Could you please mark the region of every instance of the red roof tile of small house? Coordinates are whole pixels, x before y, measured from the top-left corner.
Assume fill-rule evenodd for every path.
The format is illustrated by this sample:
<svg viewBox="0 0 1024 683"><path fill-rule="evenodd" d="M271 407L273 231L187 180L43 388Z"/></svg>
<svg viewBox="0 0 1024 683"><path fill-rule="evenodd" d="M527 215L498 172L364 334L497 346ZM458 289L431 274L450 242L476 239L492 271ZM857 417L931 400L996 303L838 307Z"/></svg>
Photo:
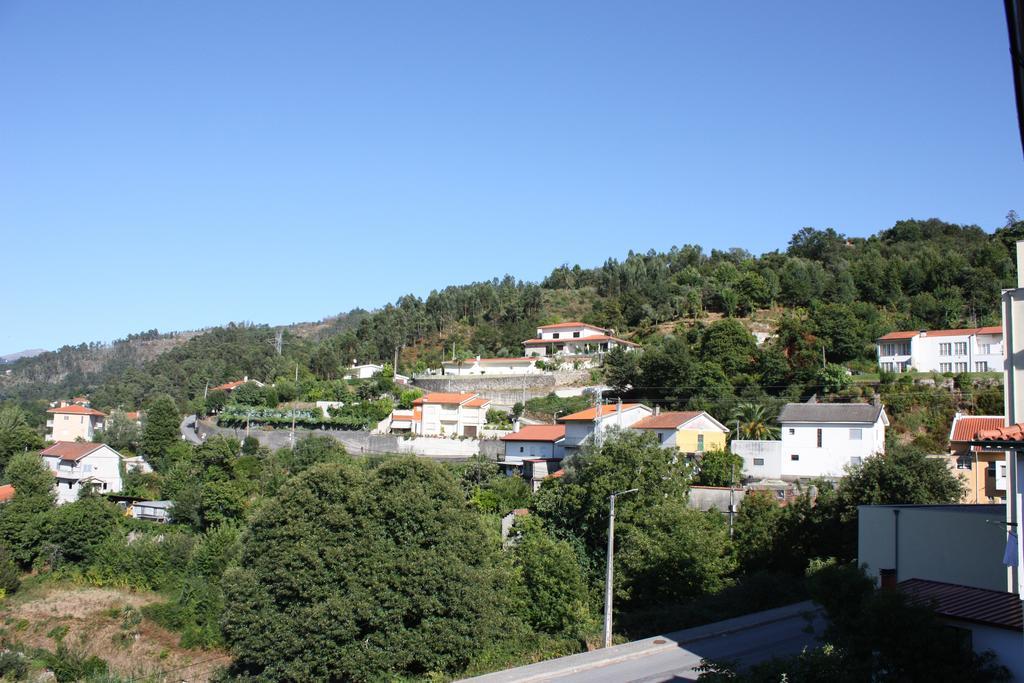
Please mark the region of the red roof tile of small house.
<svg viewBox="0 0 1024 683"><path fill-rule="evenodd" d="M980 431L987 431L998 430L1005 426L1005 420L1003 416L981 416L957 415L953 421L949 439L951 443L960 442L971 442Z"/></svg>
<svg viewBox="0 0 1024 683"><path fill-rule="evenodd" d="M6 502L11 500L15 496L16 491L14 486L10 484L0 486L0 502Z"/></svg>
<svg viewBox="0 0 1024 683"><path fill-rule="evenodd" d="M533 339L525 340L523 344L532 346L563 343L568 342L580 343L581 342L600 342L613 341L623 344L633 346L639 346L638 344L612 336L606 335L593 335L586 337L577 337L561 339Z"/></svg>
<svg viewBox="0 0 1024 683"><path fill-rule="evenodd" d="M899 583L898 587L911 602L931 606L939 616L1021 632L1024 628L1020 598L1018 594L914 578Z"/></svg>
<svg viewBox="0 0 1024 683"><path fill-rule="evenodd" d="M631 429L675 429L701 415L703 411L670 411L647 417L631 425Z"/></svg>
<svg viewBox="0 0 1024 683"><path fill-rule="evenodd" d="M229 392L248 382L248 380L244 380L231 381L211 388L211 391L227 391Z"/></svg>
<svg viewBox="0 0 1024 683"><path fill-rule="evenodd" d="M529 425L521 428L519 432L516 432L503 436L501 440L506 441L532 441L555 442L565 437L565 425Z"/></svg>
<svg viewBox="0 0 1024 683"><path fill-rule="evenodd" d="M575 413L558 418L558 422L573 421L593 421L598 415L598 408L590 408ZM600 406L600 417L606 417L614 415L618 412L618 406ZM647 407L640 404L621 404L621 410L623 413L630 410Z"/></svg>
<svg viewBox="0 0 1024 683"><path fill-rule="evenodd" d="M538 326L538 329L546 330L547 329L558 329L576 327L585 327L593 329L601 330L605 332L610 332L610 330L599 326L577 321L571 321L569 322L565 322L547 325Z"/></svg>
<svg viewBox="0 0 1024 683"><path fill-rule="evenodd" d="M973 442L1013 443L1024 442L1024 424L1017 424L991 429L980 430L974 437Z"/></svg>
<svg viewBox="0 0 1024 683"><path fill-rule="evenodd" d="M1002 328L998 326L990 326L986 327L957 329L927 330L917 330L897 331L891 332L878 338L878 341L885 341L910 339L920 334L929 337L958 336L965 336L983 334L1002 334Z"/></svg>
<svg viewBox="0 0 1024 683"><path fill-rule="evenodd" d="M43 456L56 456L63 460L73 461L77 462L98 449L103 448L105 444L100 443L78 442L71 442L59 441L39 453Z"/></svg>
<svg viewBox="0 0 1024 683"><path fill-rule="evenodd" d="M483 407L489 405L491 402L491 400L486 398L480 397L471 400L463 404L468 407Z"/></svg>
<svg viewBox="0 0 1024 683"><path fill-rule="evenodd" d="M565 469L561 469L556 472L548 475L546 478L560 478L564 477L565 473Z"/></svg>
<svg viewBox="0 0 1024 683"><path fill-rule="evenodd" d="M46 413L63 414L88 415L100 417L106 417L106 414L94 409L78 405L71 405L67 406L48 409Z"/></svg>
<svg viewBox="0 0 1024 683"><path fill-rule="evenodd" d="M903 340L912 338L921 333L918 329L911 331L896 331L888 333L878 338L878 341Z"/></svg>
<svg viewBox="0 0 1024 683"><path fill-rule="evenodd" d="M457 393L435 392L424 395L413 402L414 405L431 404L463 404L475 398L479 395L473 392Z"/></svg>

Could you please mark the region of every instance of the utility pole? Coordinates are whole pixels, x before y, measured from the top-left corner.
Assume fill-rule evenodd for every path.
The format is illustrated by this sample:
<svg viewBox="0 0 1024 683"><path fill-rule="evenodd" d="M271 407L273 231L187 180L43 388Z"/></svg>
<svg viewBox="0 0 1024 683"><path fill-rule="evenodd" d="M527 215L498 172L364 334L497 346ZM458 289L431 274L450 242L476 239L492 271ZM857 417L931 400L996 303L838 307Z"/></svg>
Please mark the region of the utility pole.
<svg viewBox="0 0 1024 683"><path fill-rule="evenodd" d="M612 620L613 598L614 547L615 504L617 496L624 495L638 491L637 488L626 490L610 494L610 505L608 543L606 565L606 581L604 623L604 646L609 648L612 644Z"/></svg>
<svg viewBox="0 0 1024 683"><path fill-rule="evenodd" d="M281 356L282 352L283 340L283 330L277 330L275 337L275 347L277 356Z"/></svg>
<svg viewBox="0 0 1024 683"><path fill-rule="evenodd" d="M735 460L730 457L731 463L730 493L729 514L729 536L731 540L733 537L733 526L735 511L735 501L734 497L735 487Z"/></svg>
<svg viewBox="0 0 1024 683"><path fill-rule="evenodd" d="M290 438L293 451L295 447L295 428L296 424L295 403L298 397L298 364L296 361L295 370L295 378L296 396L293 400L292 411L292 421Z"/></svg>

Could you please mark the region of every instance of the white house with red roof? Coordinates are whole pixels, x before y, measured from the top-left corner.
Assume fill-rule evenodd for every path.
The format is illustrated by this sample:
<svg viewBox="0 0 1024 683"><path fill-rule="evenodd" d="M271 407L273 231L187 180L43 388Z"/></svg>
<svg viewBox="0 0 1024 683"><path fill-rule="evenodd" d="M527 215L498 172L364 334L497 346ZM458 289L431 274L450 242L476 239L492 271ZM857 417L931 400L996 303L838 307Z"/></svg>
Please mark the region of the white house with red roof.
<svg viewBox="0 0 1024 683"><path fill-rule="evenodd" d="M92 441L96 432L103 429L107 415L90 407L76 404L71 404L48 409L47 412L50 416L46 422L47 432L45 437L47 441L75 441L80 439L86 441Z"/></svg>
<svg viewBox="0 0 1024 683"><path fill-rule="evenodd" d="M211 388L210 391L223 391L229 394L239 387L247 383L251 382L257 386L262 388L264 384L256 380L252 380L245 376L240 380L230 381Z"/></svg>
<svg viewBox="0 0 1024 683"><path fill-rule="evenodd" d="M461 360L442 361L442 374L459 376L480 375L490 375L494 376L509 375L543 374L543 371L536 367L537 358L531 356L512 358L484 358L477 356L473 358Z"/></svg>
<svg viewBox="0 0 1024 683"><path fill-rule="evenodd" d="M1003 339L1001 326L960 329L895 331L882 336L876 342L879 366L882 370L893 372L917 371L950 373L1002 371L1004 366L1002 345Z"/></svg>
<svg viewBox="0 0 1024 683"><path fill-rule="evenodd" d="M627 404L619 403L615 405L601 405L558 418L558 422L565 425L565 438L563 444L566 453L570 454L597 436L601 436L611 429L626 429L643 419L653 415L652 409L642 404Z"/></svg>
<svg viewBox="0 0 1024 683"><path fill-rule="evenodd" d="M497 464L508 474L523 476L535 492L544 479L561 469L561 462L565 455L564 444L566 428L565 424L547 425L528 425L520 428L517 423L515 431L502 437L505 449L504 459Z"/></svg>
<svg viewBox="0 0 1024 683"><path fill-rule="evenodd" d="M728 429L705 411L673 411L661 412L656 410L655 414L632 424L631 429L647 431L656 434L663 447L668 448L676 448L684 453L697 454L708 451L725 450Z"/></svg>
<svg viewBox="0 0 1024 683"><path fill-rule="evenodd" d="M106 444L94 443L59 441L40 453L44 463L55 476L55 488L58 505L77 500L83 487L93 485L99 493L111 493L121 491L123 484L121 474L121 455Z"/></svg>
<svg viewBox="0 0 1024 683"><path fill-rule="evenodd" d="M620 347L631 351L639 348L638 344L615 337L612 330L581 322L566 322L538 327L536 337L523 342L526 356L537 356L544 357L560 355L571 356L592 356L604 353L615 347Z"/></svg>
<svg viewBox="0 0 1024 683"><path fill-rule="evenodd" d="M433 392L414 400L410 423L412 433L421 436L463 436L478 439L486 423L486 415L492 401L472 392L456 393ZM392 422L394 426L396 417L393 412ZM398 418L405 418L404 412Z"/></svg>

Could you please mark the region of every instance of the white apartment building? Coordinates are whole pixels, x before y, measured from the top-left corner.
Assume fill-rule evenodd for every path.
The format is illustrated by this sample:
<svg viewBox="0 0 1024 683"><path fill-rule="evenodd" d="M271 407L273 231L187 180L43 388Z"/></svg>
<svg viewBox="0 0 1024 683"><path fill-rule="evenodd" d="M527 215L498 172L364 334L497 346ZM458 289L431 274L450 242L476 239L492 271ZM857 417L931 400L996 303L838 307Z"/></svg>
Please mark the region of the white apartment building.
<svg viewBox="0 0 1024 683"><path fill-rule="evenodd" d="M55 487L58 505L76 501L83 486L94 485L98 493L113 493L122 490L121 457L119 453L105 444L97 443L73 442L59 441L40 453L44 463L55 476Z"/></svg>
<svg viewBox="0 0 1024 683"><path fill-rule="evenodd" d="M917 371L950 373L1003 371L1002 327L987 327L947 330L897 331L884 335L877 340L877 350L879 366L882 370L893 372Z"/></svg>
<svg viewBox="0 0 1024 683"><path fill-rule="evenodd" d="M107 416L101 412L86 406L74 404L48 409L47 412L50 416L46 422L47 432L45 437L47 441L67 441L72 442L80 439L84 441L92 441L96 432L102 430Z"/></svg>
<svg viewBox="0 0 1024 683"><path fill-rule="evenodd" d="M817 403L813 398L808 403L788 403L780 413L781 439L769 441L734 440L730 445L732 452L743 457L745 477L756 479L776 479L791 480L840 477L845 475L844 467L861 464L866 458L885 453L885 430L889 423L886 413L879 402L867 404Z"/></svg>
<svg viewBox="0 0 1024 683"><path fill-rule="evenodd" d="M553 356L557 355L588 356L604 353L617 346L630 350L640 348L637 344L615 337L612 330L580 322L567 322L538 327L536 338L523 341L525 356Z"/></svg>
<svg viewBox="0 0 1024 683"><path fill-rule="evenodd" d="M613 428L625 429L654 413L650 408L641 404L619 404L613 406L601 405L561 417L557 421L565 425L565 435L563 446L567 455L579 448L596 434L603 434Z"/></svg>
<svg viewBox="0 0 1024 683"><path fill-rule="evenodd" d="M462 436L478 438L486 423L486 413L491 404L490 399L483 398L479 394L470 392L462 393L452 393L434 392L416 399L413 403L412 433L422 436Z"/></svg>
<svg viewBox="0 0 1024 683"><path fill-rule="evenodd" d="M460 361L442 361L442 374L460 376L483 375L512 375L543 374L543 371L536 367L536 357L501 358L483 358L478 356Z"/></svg>

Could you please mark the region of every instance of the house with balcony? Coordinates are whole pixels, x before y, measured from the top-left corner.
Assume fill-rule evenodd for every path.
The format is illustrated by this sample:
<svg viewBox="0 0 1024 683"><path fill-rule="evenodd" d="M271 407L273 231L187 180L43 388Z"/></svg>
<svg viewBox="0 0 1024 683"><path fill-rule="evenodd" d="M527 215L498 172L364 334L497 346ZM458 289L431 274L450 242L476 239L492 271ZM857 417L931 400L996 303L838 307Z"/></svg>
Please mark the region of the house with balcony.
<svg viewBox="0 0 1024 683"><path fill-rule="evenodd" d="M565 426L565 435L563 447L568 456L584 445L600 440L610 429L626 429L643 419L653 415L652 409L642 404L627 404L619 403L615 405L601 405L558 418L557 422Z"/></svg>
<svg viewBox="0 0 1024 683"><path fill-rule="evenodd" d="M643 430L656 434L663 447L674 448L685 454L698 454L708 451L725 450L729 430L705 411L685 411L661 412L656 408L654 414L632 424L630 429Z"/></svg>
<svg viewBox="0 0 1024 683"><path fill-rule="evenodd" d="M777 440L733 440L729 449L744 459L744 473L748 478L793 481L821 478L834 479L844 476L846 467L859 465L867 458L885 453L885 431L889 421L883 406L877 400L871 403L819 403L813 396L807 403L786 403L779 415L781 438Z"/></svg>
<svg viewBox="0 0 1024 683"><path fill-rule="evenodd" d="M620 347L630 351L638 349L640 345L614 336L615 331L581 322L566 322L538 327L536 337L523 342L525 355L545 357L560 356L574 356L591 357L608 352L611 348Z"/></svg>
<svg viewBox="0 0 1024 683"><path fill-rule="evenodd" d="M878 361L881 370L899 373L909 371L953 373L1003 371L1002 327L994 326L962 329L895 331L882 336L876 342Z"/></svg>
<svg viewBox="0 0 1024 683"><path fill-rule="evenodd" d="M472 392L456 393L433 392L414 400L411 415L406 415L404 410L397 421L393 412L392 426L402 423L408 417L411 433L421 436L461 436L478 439L486 423L486 414L491 404L490 400Z"/></svg>
<svg viewBox="0 0 1024 683"><path fill-rule="evenodd" d="M121 473L121 455L106 444L98 443L72 442L60 441L40 452L44 463L55 477L55 490L58 504L77 501L80 492L84 487L93 486L98 493L114 493L120 491L123 485Z"/></svg>
<svg viewBox="0 0 1024 683"><path fill-rule="evenodd" d="M72 403L63 406L47 409L48 416L46 424L46 441L92 441L96 433L103 429L107 415L90 407Z"/></svg>

